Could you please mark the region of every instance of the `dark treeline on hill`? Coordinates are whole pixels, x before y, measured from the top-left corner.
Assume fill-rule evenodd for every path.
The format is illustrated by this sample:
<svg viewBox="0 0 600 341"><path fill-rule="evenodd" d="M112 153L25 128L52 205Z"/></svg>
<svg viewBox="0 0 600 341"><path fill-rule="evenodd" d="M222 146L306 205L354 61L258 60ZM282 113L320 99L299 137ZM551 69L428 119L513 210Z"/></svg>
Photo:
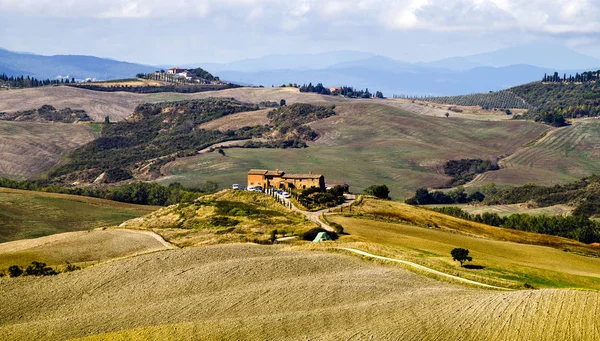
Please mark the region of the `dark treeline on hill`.
<svg viewBox="0 0 600 341"><path fill-rule="evenodd" d="M43 181L17 181L0 178L0 187L26 190L84 196L142 205L152 205L163 206L186 202L191 202L200 196L217 190L217 184L213 182L208 182L200 188L189 189L185 188L179 183L173 183L168 186L164 186L157 183L138 182L127 184L117 187L105 187L101 188L85 187L73 187L71 188L53 185Z"/></svg>
<svg viewBox="0 0 600 341"><path fill-rule="evenodd" d="M485 186L482 189L487 196L485 203L490 205L503 204L512 204L532 202L541 207L550 206L560 204L566 204L576 207L572 215L596 216L600 214L600 176L596 175L591 176L569 184L561 185L557 185L549 187L532 184L528 184L518 187L513 187L502 189L497 189L492 185Z"/></svg>
<svg viewBox="0 0 600 341"><path fill-rule="evenodd" d="M577 73L574 75L570 74L568 77L566 73L561 77L557 71L552 75L545 74L541 82L567 83L565 82L573 83L600 82L600 70L597 71L592 71L582 72L581 74Z"/></svg>
<svg viewBox="0 0 600 341"><path fill-rule="evenodd" d="M461 159L459 160L451 160L445 163L444 168L444 173L452 178L448 185L450 187L462 185L472 180L477 174L500 169L497 163L492 161L479 159Z"/></svg>
<svg viewBox="0 0 600 341"><path fill-rule="evenodd" d="M600 81L598 77L598 72L585 72L580 75L558 77L556 72L554 76L545 76L545 82L535 82L512 88L510 90L523 99L529 104L530 108L524 117L556 126L562 126L566 124L565 120L570 118L593 117L600 116Z"/></svg>
<svg viewBox="0 0 600 341"><path fill-rule="evenodd" d="M76 150L69 155L69 161L53 170L49 175L54 178L67 176L65 180L90 181L109 170L121 174L115 181L124 180L131 177L131 173L145 161L169 156L173 157L193 155L198 151L213 144L230 140L245 139L261 135L269 129L263 126L249 127L223 132L216 130L208 130L197 128L201 124L228 115L240 112L258 110L258 105L243 103L233 99L221 98L209 98L209 99L139 105L128 121L102 125L101 137ZM157 167L161 164L156 160L153 165Z"/></svg>
<svg viewBox="0 0 600 341"><path fill-rule="evenodd" d="M439 191L430 192L425 188L421 188L416 191L414 196L404 201L408 204L415 205L451 204L479 203L483 202L486 195L479 191L477 191L469 195L462 186L456 189L446 193Z"/></svg>
<svg viewBox="0 0 600 341"><path fill-rule="evenodd" d="M468 213L456 207L444 207L442 208L433 208L433 210L442 213L465 219L499 227L558 236L576 240L584 243L588 243L600 242L600 224L592 220L585 216L569 216L565 217L559 216L533 216L526 214L515 214L505 217L501 217L495 213L486 213L474 215Z"/></svg>
<svg viewBox="0 0 600 341"><path fill-rule="evenodd" d="M88 116L84 110L75 110L68 108L58 110L52 106L48 105L44 105L38 109L35 109L10 113L6 113L0 112L0 120L15 121L51 122L73 123L87 121L92 121L92 118Z"/></svg>
<svg viewBox="0 0 600 341"><path fill-rule="evenodd" d="M437 191L431 192L423 188L417 190L414 197L407 199L406 203L415 205L446 204L480 202L489 205L499 205L529 203L538 207L544 207L563 204L575 207L573 216L586 216L591 217L600 215L600 176L594 175L569 184L547 187L534 184L527 184L518 187L498 188L493 184L487 184L481 187L479 191L468 195L461 186L455 190L445 193Z"/></svg>
<svg viewBox="0 0 600 341"><path fill-rule="evenodd" d="M0 87L17 88L28 88L45 86L50 85L56 85L76 83L74 77L70 80L64 78L52 80L48 79L42 80L28 76L7 76L5 73L0 76Z"/></svg>
<svg viewBox="0 0 600 341"><path fill-rule="evenodd" d="M362 90L354 89L353 87L345 86L333 88L329 89L329 88L324 87L322 83L319 83L315 86L310 83L307 85L298 86L297 84L290 84L289 86L300 88L299 89L300 92L305 92L316 93L324 95L342 96L350 98L385 98L382 92L378 91L374 94L370 93L368 89ZM333 91L330 89L334 89Z"/></svg>
<svg viewBox="0 0 600 341"><path fill-rule="evenodd" d="M124 85L104 86L85 83L68 84L71 86L95 91L108 92L126 92L146 94L147 93L172 92L179 93L195 93L228 89L242 87L239 85L230 83L224 84L179 84L155 86L136 86Z"/></svg>

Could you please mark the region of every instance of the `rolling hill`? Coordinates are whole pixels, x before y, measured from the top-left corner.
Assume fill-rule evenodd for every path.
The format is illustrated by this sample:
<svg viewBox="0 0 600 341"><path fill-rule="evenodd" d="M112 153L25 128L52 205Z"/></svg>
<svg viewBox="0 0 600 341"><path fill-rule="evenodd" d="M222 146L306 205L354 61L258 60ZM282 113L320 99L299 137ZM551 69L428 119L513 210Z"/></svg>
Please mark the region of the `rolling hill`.
<svg viewBox="0 0 600 341"><path fill-rule="evenodd" d="M289 172L302 172L311 171L324 174L327 181L349 183L353 191L360 191L371 184L384 183L390 187L394 198L404 197L416 188L443 185L450 179L439 170L445 160L474 156L493 159L500 156L512 153L547 129L544 125L523 121L493 121L438 117L415 114L388 105L359 101L336 103L336 116L315 122L310 125L321 136L306 149L226 149L226 156L210 153L179 159L165 166L162 171L166 176L158 180L163 183L180 182L191 187L207 180L217 181L223 189L233 183L245 183L245 170L252 168L265 169L284 169Z"/></svg>
<svg viewBox="0 0 600 341"><path fill-rule="evenodd" d="M287 339L311 338L320 339L358 339L362 338L391 339L416 338L426 340L451 340L459 338L498 340L535 337L544 340L560 339L565 340L594 339L598 337L597 318L592 312L599 303L600 296L594 292L562 290L549 290L502 292L467 288L430 279L393 266L383 266L346 255L317 252L311 252L252 245L226 245L159 252L104 264L85 270L49 278L26 278L14 280L0 280L1 297L0 336L5 340L25 340L50 337L64 339L85 337L89 340L128 339Z"/></svg>
<svg viewBox="0 0 600 341"><path fill-rule="evenodd" d="M105 227L117 225L127 220L147 214L157 209L158 207L127 204L106 200L70 195L28 191L0 188L0 243L24 239L40 237L64 232L79 231L85 231L100 227Z"/></svg>

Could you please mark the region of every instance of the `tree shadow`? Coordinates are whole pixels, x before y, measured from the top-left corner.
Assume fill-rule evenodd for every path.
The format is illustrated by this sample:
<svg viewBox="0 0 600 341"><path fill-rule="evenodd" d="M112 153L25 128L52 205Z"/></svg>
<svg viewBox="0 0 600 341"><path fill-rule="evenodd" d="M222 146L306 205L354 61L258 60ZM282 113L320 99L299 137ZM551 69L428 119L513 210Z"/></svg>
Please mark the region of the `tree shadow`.
<svg viewBox="0 0 600 341"><path fill-rule="evenodd" d="M484 269L485 267L480 265L466 264L462 267L469 269L473 269L477 270Z"/></svg>

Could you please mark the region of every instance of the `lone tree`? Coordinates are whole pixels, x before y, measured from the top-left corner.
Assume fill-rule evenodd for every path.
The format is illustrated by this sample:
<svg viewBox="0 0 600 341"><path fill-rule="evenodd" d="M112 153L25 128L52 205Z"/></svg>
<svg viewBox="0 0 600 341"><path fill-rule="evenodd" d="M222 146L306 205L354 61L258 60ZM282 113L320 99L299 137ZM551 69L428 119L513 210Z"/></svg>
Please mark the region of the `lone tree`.
<svg viewBox="0 0 600 341"><path fill-rule="evenodd" d="M286 100L285 99L281 99L280 102L280 106L286 106Z"/></svg>
<svg viewBox="0 0 600 341"><path fill-rule="evenodd" d="M378 198L383 199L388 199L390 190L389 189L385 184L380 184L382 185L373 185L368 187L363 191L367 194L372 195Z"/></svg>
<svg viewBox="0 0 600 341"><path fill-rule="evenodd" d="M461 265L461 267L463 267L463 263L467 261L472 261L472 257L469 256L469 251L468 249L460 248L456 248L451 251L451 255L452 255L454 261L459 261Z"/></svg>
<svg viewBox="0 0 600 341"><path fill-rule="evenodd" d="M223 156L227 156L226 155L223 149L221 148L219 148L218 151L219 154Z"/></svg>

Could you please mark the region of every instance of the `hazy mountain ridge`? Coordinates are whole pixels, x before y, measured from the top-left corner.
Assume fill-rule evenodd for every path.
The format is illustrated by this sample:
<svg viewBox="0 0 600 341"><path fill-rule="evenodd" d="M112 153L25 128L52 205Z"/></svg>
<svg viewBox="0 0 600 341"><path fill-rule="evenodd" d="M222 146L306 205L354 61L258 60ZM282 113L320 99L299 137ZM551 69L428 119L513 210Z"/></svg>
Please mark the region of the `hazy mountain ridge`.
<svg viewBox="0 0 600 341"><path fill-rule="evenodd" d="M100 80L104 80L124 78L132 78L136 73L152 72L155 67L103 58L79 55L65 55L45 56L26 53L19 53L6 50L0 48L0 72L15 76L27 75L42 79L54 79L59 76L79 79L94 78Z"/></svg>
<svg viewBox="0 0 600 341"><path fill-rule="evenodd" d="M446 58L438 61L413 63L401 61L367 52L351 51L336 51L312 54L271 55L225 63L195 63L181 66L190 68L200 66L223 79L235 83L268 87L291 83L322 83L326 86L336 86L345 85L382 91L386 96L399 95L455 95L499 90L542 79L543 73L574 73L600 68L600 60L565 48L548 44L535 44L529 46L513 47L470 56ZM0 71L12 75L29 75L40 78L55 78L60 75L83 79L87 78L106 79L129 78L139 72L151 72L162 67L143 65L87 56L44 56L0 50Z"/></svg>

